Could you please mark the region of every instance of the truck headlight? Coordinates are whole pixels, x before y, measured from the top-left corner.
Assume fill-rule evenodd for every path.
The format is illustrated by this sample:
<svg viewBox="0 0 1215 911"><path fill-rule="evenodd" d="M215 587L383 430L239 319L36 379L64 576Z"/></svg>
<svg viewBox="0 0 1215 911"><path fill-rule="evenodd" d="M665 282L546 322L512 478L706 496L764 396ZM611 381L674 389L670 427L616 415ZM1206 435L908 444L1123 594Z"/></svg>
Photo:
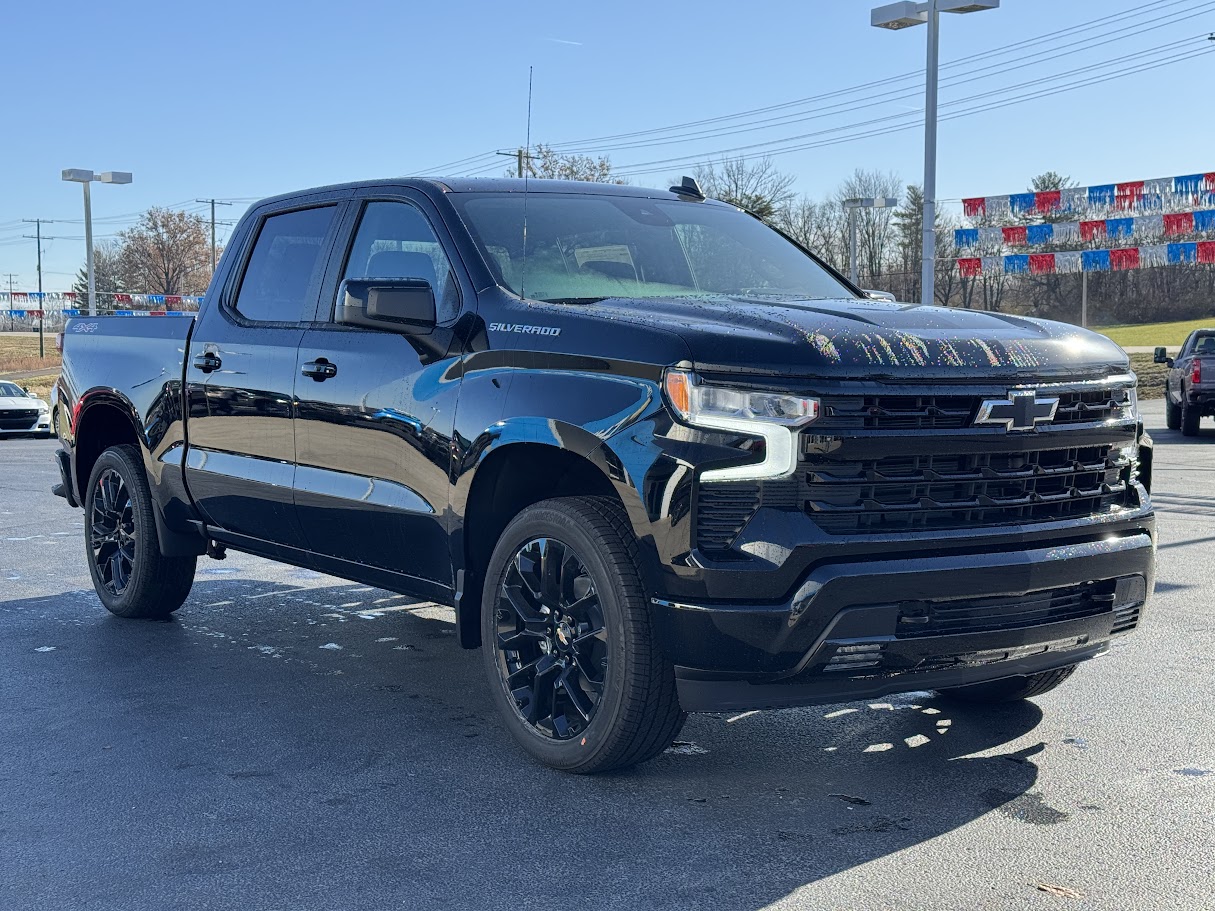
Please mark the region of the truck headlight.
<svg viewBox="0 0 1215 911"><path fill-rule="evenodd" d="M820 401L816 398L731 388L700 383L691 370L667 369L664 378L664 392L669 405L681 421L696 427L737 432L763 438L765 442L764 459L757 463L703 471L700 476L701 481L725 481L756 480L787 477L796 470L798 429L819 417Z"/></svg>

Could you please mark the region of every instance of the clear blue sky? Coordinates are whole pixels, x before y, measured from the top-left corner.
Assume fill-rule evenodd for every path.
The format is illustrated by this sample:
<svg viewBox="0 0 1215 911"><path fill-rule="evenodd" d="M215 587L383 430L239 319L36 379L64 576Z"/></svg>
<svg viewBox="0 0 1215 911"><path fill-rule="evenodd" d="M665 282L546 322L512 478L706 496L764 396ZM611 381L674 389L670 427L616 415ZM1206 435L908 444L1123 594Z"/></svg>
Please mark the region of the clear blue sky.
<svg viewBox="0 0 1215 911"><path fill-rule="evenodd" d="M220 212L237 218L248 199L323 183L424 172L449 161L524 144L528 65L535 66L532 141L556 143L671 126L827 93L923 70L925 28L890 32L869 27L870 0L816 0L560 3L256 2L11 2L0 17L9 55L0 95L7 136L0 150L0 273L16 272L18 290L34 288L34 242L21 240L23 218L55 219L45 233L77 239L83 234L80 187L59 180L62 167L134 171L132 186L93 185L97 235L118 231L151 205L195 205L196 196L245 200ZM1087 184L1215 171L1215 128L1206 106L1215 57L1186 60L1117 80L941 124L939 194L943 199L1023 190L1032 175L1051 168ZM1215 30L1215 3L1192 0L1005 0L1000 11L943 17L942 64L975 54L978 58L942 74L973 81L942 89L942 104L1039 78L1041 90L1112 72L1107 66L1061 80L1047 79L1068 70L1115 61L1124 69L1211 48L1200 35ZM914 79L765 115L822 113L822 105L847 103L819 119L747 133L609 153L635 183L662 185L714 151L923 110ZM777 166L797 176L796 190L818 197L857 167L897 172L907 182L922 178L922 131L917 129L775 156ZM47 242L44 266L46 290L66 290L83 259L83 239ZM998 57L988 53L1126 10L1137 15ZM853 108L895 88L907 94L861 110ZM1016 71L975 73L977 67L1022 65ZM633 164L678 158L644 173ZM1142 56L1147 50L1188 38L1190 42Z"/></svg>

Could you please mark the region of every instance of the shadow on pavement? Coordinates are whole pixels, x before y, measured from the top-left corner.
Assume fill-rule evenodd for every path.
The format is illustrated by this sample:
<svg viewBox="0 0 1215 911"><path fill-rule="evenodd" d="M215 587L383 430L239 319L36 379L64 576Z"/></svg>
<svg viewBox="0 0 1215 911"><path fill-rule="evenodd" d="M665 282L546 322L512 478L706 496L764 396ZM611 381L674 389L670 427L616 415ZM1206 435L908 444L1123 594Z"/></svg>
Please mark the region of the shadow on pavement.
<svg viewBox="0 0 1215 911"><path fill-rule="evenodd" d="M89 592L2 603L0 648L9 694L0 722L0 767L5 784L0 903L8 907L477 908L621 907L759 909L813 882L955 830L993 811L1038 826L1067 818L1034 789L1041 746L979 758L1036 728L1042 712L1030 702L991 712L957 708L925 693L867 704L690 719L675 749L644 766L606 776L574 778L535 766L514 747L486 698L479 653L460 650L441 612L355 585L305 588L200 576L188 605L169 623L123 621L107 616Z"/></svg>

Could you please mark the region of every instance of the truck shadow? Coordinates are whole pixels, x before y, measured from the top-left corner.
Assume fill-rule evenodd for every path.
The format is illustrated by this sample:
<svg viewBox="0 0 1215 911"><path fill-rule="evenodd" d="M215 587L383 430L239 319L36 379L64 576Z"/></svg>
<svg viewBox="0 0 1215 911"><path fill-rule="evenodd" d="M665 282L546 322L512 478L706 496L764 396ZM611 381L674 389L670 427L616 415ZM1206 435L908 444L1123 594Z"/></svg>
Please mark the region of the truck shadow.
<svg viewBox="0 0 1215 911"><path fill-rule="evenodd" d="M5 603L4 626L14 614L36 622L7 636L2 651L18 688L0 729L11 796L8 839L24 865L5 878L40 888L49 901L127 908L189 886L220 906L244 906L249 882L280 907L542 907L576 896L578 908L621 907L759 909L808 885L999 813L1024 825L1053 825L1069 817L1034 788L1045 745L1026 738L1043 716L1032 702L990 712L956 707L927 693L846 705L735 716L693 716L673 748L647 765L605 776L576 778L536 766L513 745L487 697L479 653L459 650L444 611L355 585L295 586L200 575L190 600L172 622L145 623L112 619L85 593ZM39 835L58 819L73 820L49 840ZM38 655L33 643L52 639L56 652ZM97 902L101 882L112 905Z"/></svg>

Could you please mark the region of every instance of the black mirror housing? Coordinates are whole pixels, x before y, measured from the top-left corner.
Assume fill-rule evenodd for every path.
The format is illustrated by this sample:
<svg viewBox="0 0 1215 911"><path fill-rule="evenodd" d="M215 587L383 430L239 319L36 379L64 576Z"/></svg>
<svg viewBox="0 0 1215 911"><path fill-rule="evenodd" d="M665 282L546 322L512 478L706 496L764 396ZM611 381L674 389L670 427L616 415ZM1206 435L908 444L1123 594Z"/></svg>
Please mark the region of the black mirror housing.
<svg viewBox="0 0 1215 911"><path fill-rule="evenodd" d="M427 280L415 278L386 278L382 279L354 279L344 281L339 288L335 319L336 323L418 335L429 335L437 323L434 289Z"/></svg>
<svg viewBox="0 0 1215 911"><path fill-rule="evenodd" d="M1167 352L1167 348L1163 346L1159 346L1154 349L1154 363L1165 363L1168 361Z"/></svg>

